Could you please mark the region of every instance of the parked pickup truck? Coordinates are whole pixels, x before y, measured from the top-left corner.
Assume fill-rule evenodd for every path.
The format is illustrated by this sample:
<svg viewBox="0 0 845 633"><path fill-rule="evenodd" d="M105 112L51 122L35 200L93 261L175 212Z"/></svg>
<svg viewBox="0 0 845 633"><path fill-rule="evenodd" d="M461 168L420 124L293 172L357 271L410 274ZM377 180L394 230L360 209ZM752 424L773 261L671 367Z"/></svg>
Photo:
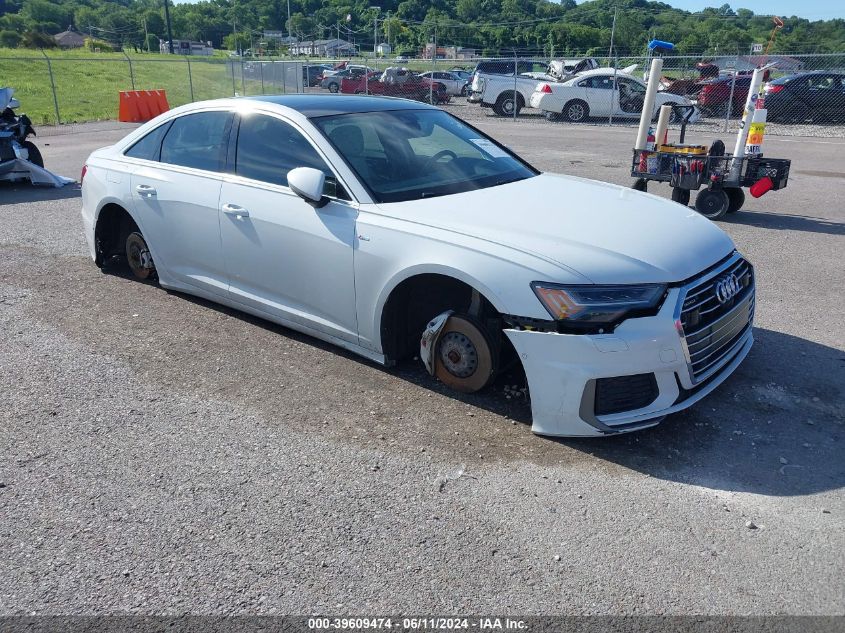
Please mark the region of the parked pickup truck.
<svg viewBox="0 0 845 633"><path fill-rule="evenodd" d="M591 58L579 60L554 60L547 65L534 62L527 72L522 72L514 78L512 61L509 66L510 73L486 72L480 63L473 76L468 103L478 103L483 107L492 108L495 113L501 116L509 116L518 115L521 109L526 105L539 82L557 82L565 80L580 72L598 67L597 62ZM528 67L528 62L523 62L517 67L521 70Z"/></svg>

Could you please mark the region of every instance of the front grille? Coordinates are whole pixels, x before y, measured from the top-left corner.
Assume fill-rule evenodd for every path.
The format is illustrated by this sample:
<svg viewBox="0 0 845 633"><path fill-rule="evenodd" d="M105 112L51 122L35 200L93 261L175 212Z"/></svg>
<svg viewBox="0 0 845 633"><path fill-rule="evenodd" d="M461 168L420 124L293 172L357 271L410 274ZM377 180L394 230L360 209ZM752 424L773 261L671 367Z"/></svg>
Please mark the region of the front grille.
<svg viewBox="0 0 845 633"><path fill-rule="evenodd" d="M596 415L604 415L640 409L651 404L658 397L658 388L654 373L642 374L596 379L594 410Z"/></svg>
<svg viewBox="0 0 845 633"><path fill-rule="evenodd" d="M738 255L715 271L707 273L701 280L694 281L681 290L679 319L693 383L704 381L732 358L745 334L752 328L755 304L754 274L752 265ZM738 283L738 293L723 303L720 299L717 290L719 282L734 276Z"/></svg>

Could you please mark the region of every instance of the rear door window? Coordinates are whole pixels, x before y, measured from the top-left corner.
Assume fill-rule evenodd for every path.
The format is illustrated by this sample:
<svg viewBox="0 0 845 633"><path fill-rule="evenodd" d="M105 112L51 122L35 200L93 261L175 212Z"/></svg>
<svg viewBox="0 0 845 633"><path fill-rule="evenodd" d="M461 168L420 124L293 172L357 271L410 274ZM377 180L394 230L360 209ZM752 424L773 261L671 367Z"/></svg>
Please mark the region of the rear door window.
<svg viewBox="0 0 845 633"><path fill-rule="evenodd" d="M166 134L161 149L161 162L176 165L209 171L222 171L224 163L232 114L228 112L216 111L214 112L203 112L186 115L175 120Z"/></svg>
<svg viewBox="0 0 845 633"><path fill-rule="evenodd" d="M613 78L609 76L594 76L581 81L578 85L582 87L611 90L613 86Z"/></svg>
<svg viewBox="0 0 845 633"><path fill-rule="evenodd" d="M127 156L135 158L153 161L158 161L160 157L160 152L163 138L171 124L168 122L154 129L135 143L127 150L123 153Z"/></svg>

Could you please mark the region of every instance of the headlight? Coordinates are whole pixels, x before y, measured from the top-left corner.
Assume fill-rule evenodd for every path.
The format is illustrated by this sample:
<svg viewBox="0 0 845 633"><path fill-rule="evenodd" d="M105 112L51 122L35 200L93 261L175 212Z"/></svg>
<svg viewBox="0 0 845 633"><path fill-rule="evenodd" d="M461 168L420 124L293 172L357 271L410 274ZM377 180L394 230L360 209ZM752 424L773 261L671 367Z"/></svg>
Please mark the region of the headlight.
<svg viewBox="0 0 845 633"><path fill-rule="evenodd" d="M614 324L620 321L628 314L634 312L647 312L657 306L665 293L666 286L661 284L604 286L600 285L580 286L570 286L541 282L533 282L531 286L537 297L555 320L578 326L595 327Z"/></svg>

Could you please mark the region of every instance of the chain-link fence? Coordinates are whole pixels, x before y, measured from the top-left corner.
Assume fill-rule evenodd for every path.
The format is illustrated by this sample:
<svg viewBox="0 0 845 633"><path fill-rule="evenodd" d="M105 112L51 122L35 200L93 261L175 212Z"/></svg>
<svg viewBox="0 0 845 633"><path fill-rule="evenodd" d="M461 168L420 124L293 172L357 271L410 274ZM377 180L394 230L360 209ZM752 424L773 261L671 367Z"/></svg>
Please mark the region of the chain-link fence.
<svg viewBox="0 0 845 633"><path fill-rule="evenodd" d="M15 89L15 95L21 104L20 113L26 113L37 126L60 126L65 129L72 124L93 121L115 121L118 114L119 90L165 90L170 106L174 107L195 101L240 95L278 94L303 92L305 85L302 61L252 61L239 59L150 56L119 59L52 57L43 55L39 57L0 57L0 82Z"/></svg>
<svg viewBox="0 0 845 633"><path fill-rule="evenodd" d="M768 110L766 134L845 137L845 53L835 54L749 56L672 56L664 58L656 104L694 105L691 128L719 132L736 132L741 122L754 68L764 63L774 64L765 74L763 107ZM517 121L530 121L542 117L558 123L604 125L637 125L641 114L646 85L646 74L651 62L650 57L594 58L598 68L576 75L550 76L544 67L548 60L503 58L476 60L478 68L497 70L505 75L487 75L485 81L476 81L469 99L488 113ZM515 64L520 75L515 77L512 71ZM438 67L446 67L444 60L438 60Z"/></svg>
<svg viewBox="0 0 845 633"><path fill-rule="evenodd" d="M650 63L649 57L595 58L597 69L567 81L548 74L548 59L526 59L518 57L455 59L328 59L260 60L147 55L109 59L54 57L44 53L30 57L0 57L0 79L15 89L22 108L38 126L117 119L118 90L165 89L171 107L200 100L241 95L317 93L385 94L436 102L469 119L502 116L512 120L587 125L636 125L640 116L645 85L643 76ZM767 134L845 137L845 53L833 54L751 56L665 56L657 103L695 104L694 128L726 133L737 130L751 81L751 70L764 61L776 64L769 72L765 97L768 119ZM470 75L477 67L497 74L473 95ZM409 68L410 75L399 72L382 73L389 68ZM332 74L344 61L348 67L338 74Z"/></svg>

